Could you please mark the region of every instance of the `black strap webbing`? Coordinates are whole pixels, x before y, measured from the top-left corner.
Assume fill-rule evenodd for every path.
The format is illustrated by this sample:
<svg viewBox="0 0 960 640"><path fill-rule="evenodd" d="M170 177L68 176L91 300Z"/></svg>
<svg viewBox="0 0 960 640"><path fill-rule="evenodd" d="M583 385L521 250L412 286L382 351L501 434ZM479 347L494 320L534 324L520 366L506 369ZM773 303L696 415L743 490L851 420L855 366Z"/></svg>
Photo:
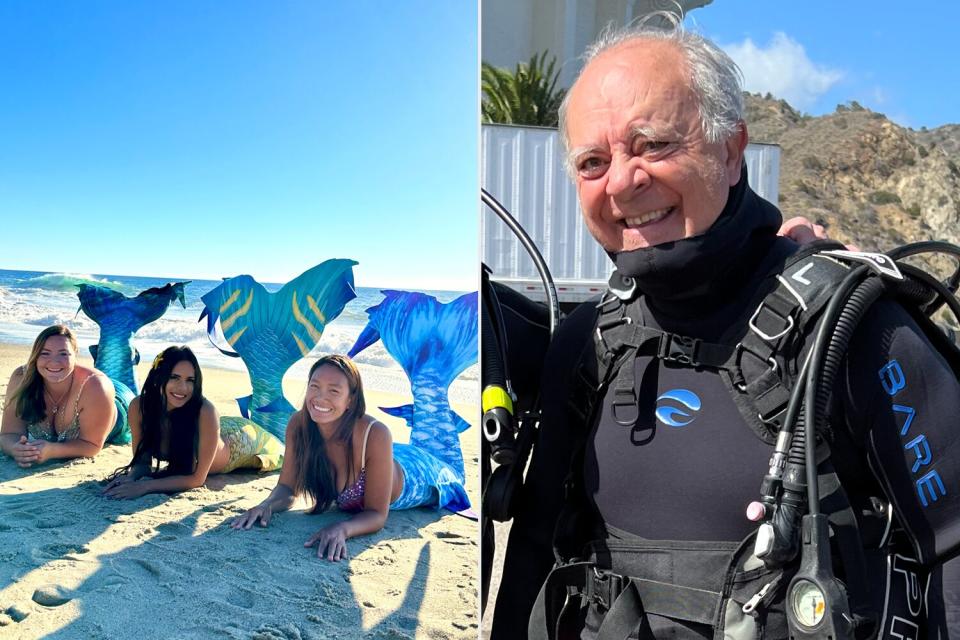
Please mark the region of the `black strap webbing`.
<svg viewBox="0 0 960 640"><path fill-rule="evenodd" d="M630 579L628 587L622 592L604 618L597 635L598 640L614 639L619 640L629 637L637 628L640 621L648 614L660 615L668 618L707 625L715 625L722 598L721 593L638 578Z"/></svg>

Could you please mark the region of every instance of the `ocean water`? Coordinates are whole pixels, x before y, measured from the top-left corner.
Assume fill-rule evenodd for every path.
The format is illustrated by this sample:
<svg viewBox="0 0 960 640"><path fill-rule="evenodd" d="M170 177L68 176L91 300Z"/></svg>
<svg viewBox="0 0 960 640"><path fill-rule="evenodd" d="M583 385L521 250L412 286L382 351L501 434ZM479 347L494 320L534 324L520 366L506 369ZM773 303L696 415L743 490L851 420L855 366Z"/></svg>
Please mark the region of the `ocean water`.
<svg viewBox="0 0 960 640"><path fill-rule="evenodd" d="M4 270L0 269L0 343L30 345L43 328L56 323L65 324L76 333L82 355L89 355L88 347L98 341L98 326L78 309L77 284L105 285L131 298L145 289L177 281L170 278ZM151 359L169 345L188 345L196 354L201 364L228 369L244 370L241 359L224 356L214 347L206 332L206 319L199 321L203 306L200 297L221 283L213 280L193 280L185 288L186 309L174 300L163 317L141 328L134 336L133 344L143 359ZM348 352L367 323L366 309L384 299L380 289L357 287L357 297L348 303L341 314L327 325L311 355ZM402 391L406 375L378 341L358 354L355 359L365 372L381 378L381 385L392 391ZM458 392L451 391L451 399L465 399L473 395L479 375L478 365L473 364L455 382ZM449 302L464 292L421 290L443 302ZM312 359L308 357L292 367L290 373L306 372ZM279 290L284 283L261 283L270 293ZM219 332L215 339L219 346L232 350Z"/></svg>

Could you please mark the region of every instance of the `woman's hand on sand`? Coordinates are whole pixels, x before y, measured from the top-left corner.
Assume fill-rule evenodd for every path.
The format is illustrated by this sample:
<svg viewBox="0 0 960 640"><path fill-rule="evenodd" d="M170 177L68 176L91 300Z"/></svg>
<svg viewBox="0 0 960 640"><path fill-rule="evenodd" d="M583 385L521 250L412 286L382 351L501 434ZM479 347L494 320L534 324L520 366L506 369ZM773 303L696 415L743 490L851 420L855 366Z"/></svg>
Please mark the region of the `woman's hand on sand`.
<svg viewBox="0 0 960 640"><path fill-rule="evenodd" d="M140 497L149 492L148 487L146 482L141 480L135 481L127 481L111 486L104 490L103 495L109 499L132 499Z"/></svg>
<svg viewBox="0 0 960 640"><path fill-rule="evenodd" d="M347 557L346 540L346 532L342 522L323 528L311 536L304 544L305 547L311 547L317 544L317 557L320 558L326 557L329 561L337 561Z"/></svg>
<svg viewBox="0 0 960 640"><path fill-rule="evenodd" d="M266 527L269 523L272 516L272 506L268 505L259 505L247 511L233 520L230 526L234 529L249 529L259 520L261 527Z"/></svg>
<svg viewBox="0 0 960 640"><path fill-rule="evenodd" d="M128 473L124 473L116 477L107 484L102 491L102 495L108 495L108 493L112 488L134 481L134 479L132 475Z"/></svg>
<svg viewBox="0 0 960 640"><path fill-rule="evenodd" d="M43 462L48 459L48 452L46 449L47 442L43 440L28 440L27 435L21 435L19 441L12 446L12 456L18 465L23 468L28 468L34 465Z"/></svg>

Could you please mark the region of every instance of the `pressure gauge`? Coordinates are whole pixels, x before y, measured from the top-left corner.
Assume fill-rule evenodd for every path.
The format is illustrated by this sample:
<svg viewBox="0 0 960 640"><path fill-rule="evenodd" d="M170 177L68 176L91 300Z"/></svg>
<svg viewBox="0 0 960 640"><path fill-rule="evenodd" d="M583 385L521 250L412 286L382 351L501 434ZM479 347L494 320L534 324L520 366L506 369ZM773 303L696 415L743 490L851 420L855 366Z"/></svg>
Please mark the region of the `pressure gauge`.
<svg viewBox="0 0 960 640"><path fill-rule="evenodd" d="M795 617L800 624L810 628L817 626L823 618L825 611L826 604L823 592L815 583L807 580L799 580L793 587L790 601Z"/></svg>

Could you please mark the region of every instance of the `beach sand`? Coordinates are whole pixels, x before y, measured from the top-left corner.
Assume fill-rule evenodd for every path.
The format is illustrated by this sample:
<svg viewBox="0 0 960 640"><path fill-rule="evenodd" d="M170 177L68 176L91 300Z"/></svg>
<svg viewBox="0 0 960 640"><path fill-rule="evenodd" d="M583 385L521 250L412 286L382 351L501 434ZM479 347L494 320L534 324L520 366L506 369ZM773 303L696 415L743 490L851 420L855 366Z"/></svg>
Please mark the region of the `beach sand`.
<svg viewBox="0 0 960 640"><path fill-rule="evenodd" d="M324 638L476 638L478 634L479 555L477 522L445 512L421 509L391 513L382 532L348 540L349 559L335 564L319 558L302 544L317 529L346 516L336 511L308 517L302 502L274 518L269 527L236 532L227 526L228 520L263 500L276 484L278 473L212 475L203 487L171 496L151 494L132 501L112 501L101 498L99 480L130 460L130 447L108 446L94 459L50 463L24 471L3 455L0 462L0 638L138 638L246 638L262 640ZM370 413L391 427L396 443L409 441L405 423L375 408L410 403L411 396L384 390L398 387L383 371L361 366ZM224 415L239 415L234 398L250 393L246 373L204 367L204 392ZM474 426L461 436L471 501L479 510L477 404L453 403L454 409ZM4 395L11 371L27 359L28 347L0 345L0 395ZM305 382L288 376L284 382L286 395L295 405L302 399ZM148 363L137 366L138 381L145 379ZM462 389L451 397L470 396Z"/></svg>

